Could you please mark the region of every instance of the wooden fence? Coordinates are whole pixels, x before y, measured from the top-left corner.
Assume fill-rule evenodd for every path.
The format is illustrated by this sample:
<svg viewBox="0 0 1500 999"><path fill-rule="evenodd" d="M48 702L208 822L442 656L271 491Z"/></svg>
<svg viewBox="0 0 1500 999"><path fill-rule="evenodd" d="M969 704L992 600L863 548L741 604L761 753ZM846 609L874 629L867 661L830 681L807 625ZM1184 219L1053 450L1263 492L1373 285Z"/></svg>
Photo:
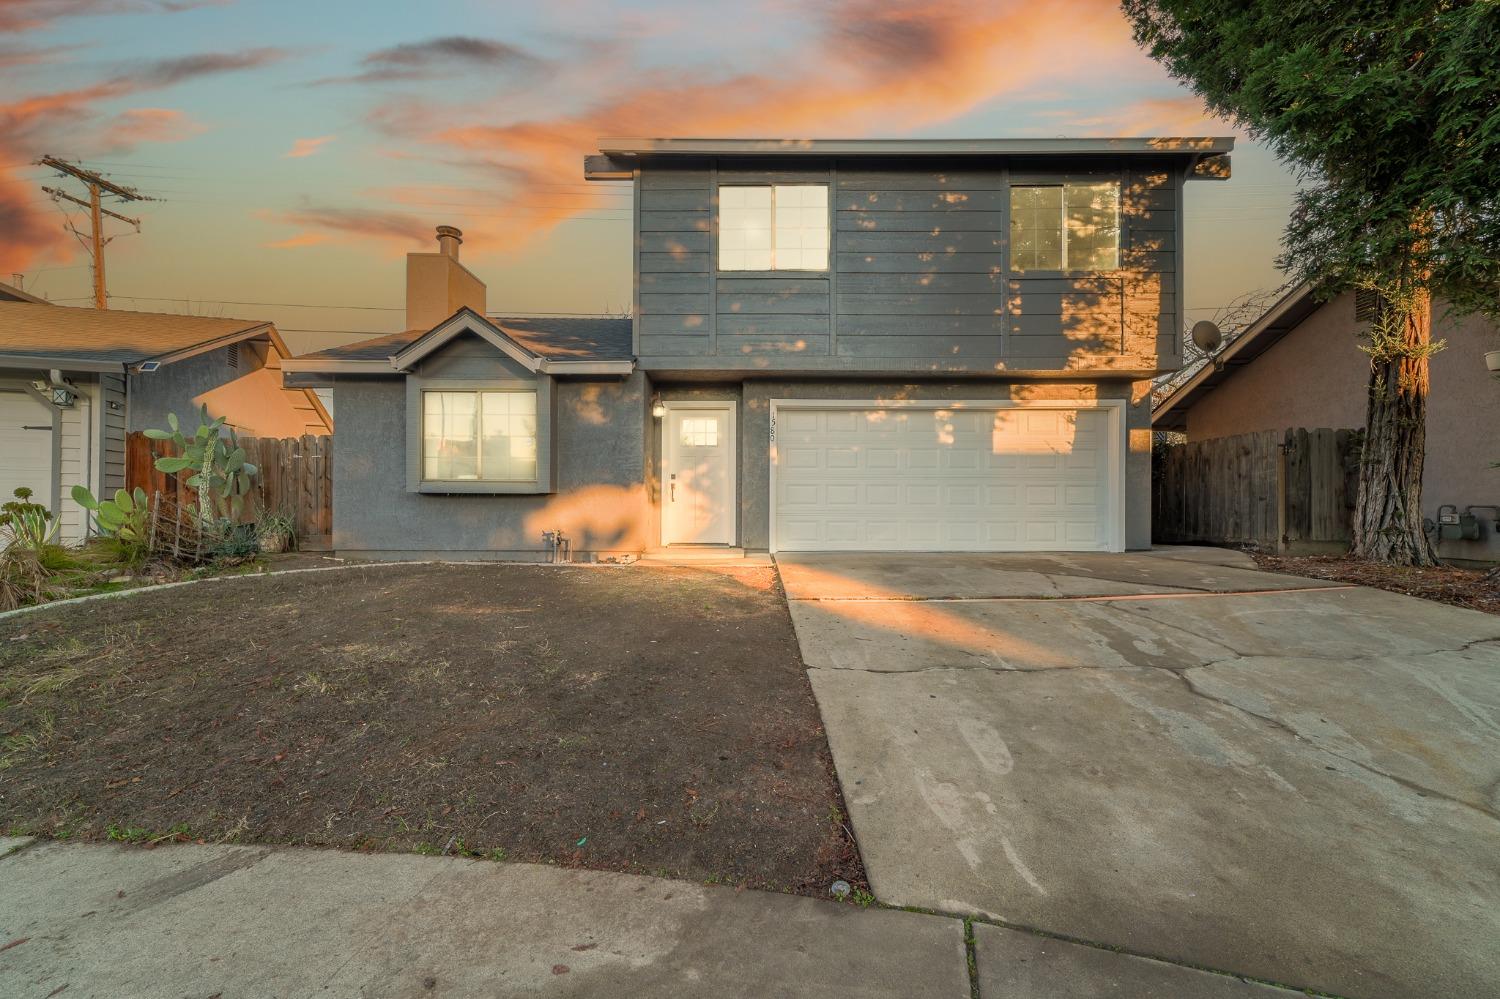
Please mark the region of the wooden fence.
<svg viewBox="0 0 1500 999"><path fill-rule="evenodd" d="M1294 429L1283 432L1267 431L1156 448L1153 457L1153 540L1159 543L1249 544L1273 550L1310 549L1345 544L1350 540L1352 510L1356 497L1361 435L1357 430Z"/></svg>
<svg viewBox="0 0 1500 999"><path fill-rule="evenodd" d="M284 512L295 519L298 545L305 550L327 550L331 547L332 523L331 436L304 436L300 438L238 438L257 471L242 519L252 521L259 512ZM129 490L139 486L149 494L159 492L183 508L197 504L196 490L184 485L192 471L169 475L154 468L154 459L178 453L172 442L154 441L137 431L127 435L126 484Z"/></svg>

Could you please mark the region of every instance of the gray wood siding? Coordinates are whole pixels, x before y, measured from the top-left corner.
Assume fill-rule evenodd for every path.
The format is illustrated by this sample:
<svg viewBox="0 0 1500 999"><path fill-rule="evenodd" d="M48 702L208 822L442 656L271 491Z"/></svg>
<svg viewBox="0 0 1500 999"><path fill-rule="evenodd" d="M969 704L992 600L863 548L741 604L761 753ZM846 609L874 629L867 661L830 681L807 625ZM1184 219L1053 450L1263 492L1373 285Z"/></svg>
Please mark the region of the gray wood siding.
<svg viewBox="0 0 1500 999"><path fill-rule="evenodd" d="M637 253L637 350L646 369L714 367L784 370L886 370L909 359L911 370L1155 369L1172 365L1178 350L1179 177L1169 164L1124 162L1005 162L952 169L907 163L797 162L794 169L767 169L742 162L702 160L669 167L646 164L639 173ZM1121 267L1105 274L1009 272L1009 184L1062 179L1119 179L1122 187ZM826 272L719 272L715 253L715 191L725 183L828 183L830 187L830 269Z"/></svg>

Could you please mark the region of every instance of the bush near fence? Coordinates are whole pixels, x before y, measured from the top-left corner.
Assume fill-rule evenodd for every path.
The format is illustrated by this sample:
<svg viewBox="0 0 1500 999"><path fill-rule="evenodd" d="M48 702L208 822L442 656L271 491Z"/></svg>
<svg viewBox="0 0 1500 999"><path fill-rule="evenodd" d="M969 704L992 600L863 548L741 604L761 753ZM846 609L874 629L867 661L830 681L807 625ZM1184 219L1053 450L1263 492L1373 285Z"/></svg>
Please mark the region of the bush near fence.
<svg viewBox="0 0 1500 999"><path fill-rule="evenodd" d="M331 436L306 436L298 438L238 438L238 443L246 450L247 460L258 467L242 518L246 522L253 521L259 513L284 511L295 519L299 546L306 550L325 550L331 547L332 517ZM162 473L153 466L157 457L176 456L178 451L171 441L154 441L137 431L127 436L126 467L126 489L142 488L149 494L159 493L179 507L191 508L197 503L197 491L185 484L192 474L191 470L175 474Z"/></svg>

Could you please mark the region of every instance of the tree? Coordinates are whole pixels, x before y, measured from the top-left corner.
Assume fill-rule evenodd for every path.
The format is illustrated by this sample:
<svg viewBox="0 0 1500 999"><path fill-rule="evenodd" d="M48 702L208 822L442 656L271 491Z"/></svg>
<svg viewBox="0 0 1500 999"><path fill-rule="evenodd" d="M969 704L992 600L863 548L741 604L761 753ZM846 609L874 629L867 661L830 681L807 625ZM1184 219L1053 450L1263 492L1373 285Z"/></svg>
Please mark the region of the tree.
<svg viewBox="0 0 1500 999"><path fill-rule="evenodd" d="M1500 313L1500 1L1350 0L1342 3L1272 0L1227 4L1219 0L1123 0L1136 41L1202 97L1208 108L1268 144L1302 181L1278 264L1326 296L1350 289L1373 290L1383 304L1364 349L1370 356L1365 443L1354 527L1353 552L1358 557L1409 565L1435 564L1436 552L1422 529L1421 494L1430 355L1444 346L1431 338L1432 298L1439 295L1457 312Z"/></svg>

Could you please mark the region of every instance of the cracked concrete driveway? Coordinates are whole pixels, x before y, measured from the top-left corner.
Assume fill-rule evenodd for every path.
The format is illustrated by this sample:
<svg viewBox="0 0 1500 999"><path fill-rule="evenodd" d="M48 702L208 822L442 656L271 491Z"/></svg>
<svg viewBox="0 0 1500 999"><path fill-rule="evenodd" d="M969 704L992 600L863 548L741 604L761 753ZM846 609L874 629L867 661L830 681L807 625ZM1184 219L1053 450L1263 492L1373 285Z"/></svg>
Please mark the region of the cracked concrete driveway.
<svg viewBox="0 0 1500 999"><path fill-rule="evenodd" d="M967 913L1184 963L1355 997L1500 996L1500 618L1383 592L1259 572L1242 556L1200 550L1116 555L805 555L778 560L791 610L874 891L885 902Z"/></svg>

